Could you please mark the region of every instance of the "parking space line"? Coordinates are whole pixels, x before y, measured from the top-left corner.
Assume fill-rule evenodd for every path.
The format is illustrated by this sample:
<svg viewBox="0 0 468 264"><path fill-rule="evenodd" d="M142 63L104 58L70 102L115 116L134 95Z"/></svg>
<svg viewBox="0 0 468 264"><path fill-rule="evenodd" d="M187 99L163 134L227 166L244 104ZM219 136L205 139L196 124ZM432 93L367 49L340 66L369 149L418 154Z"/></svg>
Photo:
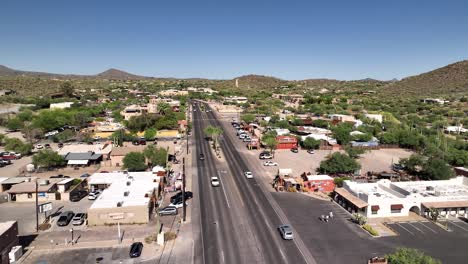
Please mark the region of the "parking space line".
<svg viewBox="0 0 468 264"><path fill-rule="evenodd" d="M429 223L427 222L419 222L419 224L420 224L434 233L438 233L436 231L429 227L424 224L425 223Z"/></svg>
<svg viewBox="0 0 468 264"><path fill-rule="evenodd" d="M408 223L408 224L423 234L424 234L424 232L413 224L414 223L409 222L411 223Z"/></svg>
<svg viewBox="0 0 468 264"><path fill-rule="evenodd" d="M450 223L466 231L468 231L468 229L465 228L457 224L453 221L447 221Z"/></svg>
<svg viewBox="0 0 468 264"><path fill-rule="evenodd" d="M406 228L401 225L402 224L396 223L396 225L397 225L403 229L408 232L412 235L414 236L415 234Z"/></svg>

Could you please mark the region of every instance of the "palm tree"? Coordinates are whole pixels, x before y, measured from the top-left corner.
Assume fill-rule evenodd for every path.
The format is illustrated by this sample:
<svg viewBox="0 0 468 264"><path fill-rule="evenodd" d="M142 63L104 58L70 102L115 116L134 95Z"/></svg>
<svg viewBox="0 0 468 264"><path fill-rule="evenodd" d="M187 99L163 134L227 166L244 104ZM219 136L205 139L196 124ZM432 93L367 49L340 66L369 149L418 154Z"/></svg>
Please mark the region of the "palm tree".
<svg viewBox="0 0 468 264"><path fill-rule="evenodd" d="M210 125L204 129L204 133L213 140L213 146L215 150L217 149L218 139L219 137L222 133L223 132L221 128L212 126Z"/></svg>

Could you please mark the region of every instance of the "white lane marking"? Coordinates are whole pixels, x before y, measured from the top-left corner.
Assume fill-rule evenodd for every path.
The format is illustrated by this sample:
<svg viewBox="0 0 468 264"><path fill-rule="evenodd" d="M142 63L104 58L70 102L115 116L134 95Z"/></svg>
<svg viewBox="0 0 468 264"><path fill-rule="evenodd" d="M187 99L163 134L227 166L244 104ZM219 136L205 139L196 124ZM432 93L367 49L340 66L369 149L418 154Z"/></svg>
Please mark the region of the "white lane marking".
<svg viewBox="0 0 468 264"><path fill-rule="evenodd" d="M406 228L401 225L402 224L397 223L395 223L403 229L410 233L411 235L415 235L415 234Z"/></svg>
<svg viewBox="0 0 468 264"><path fill-rule="evenodd" d="M221 187L222 187L223 193L225 197L228 207L229 209L230 207L230 206L228 198L225 190L224 185L223 183L220 183ZM219 170L218 172L218 176L220 180L221 179ZM223 181L224 183L224 180Z"/></svg>
<svg viewBox="0 0 468 264"><path fill-rule="evenodd" d="M221 251L222 262L224 263L225 261L224 253L225 252Z"/></svg>
<svg viewBox="0 0 468 264"><path fill-rule="evenodd" d="M425 224L423 223L429 223L427 222L426 222L422 223L424 222L419 222L419 224L420 224L426 228L430 230L434 233L438 233L437 232Z"/></svg>
<svg viewBox="0 0 468 264"><path fill-rule="evenodd" d="M287 261L286 257L282 249L280 247L279 251L280 249L280 253L285 261L286 264Z"/></svg>
<svg viewBox="0 0 468 264"><path fill-rule="evenodd" d="M468 231L468 229L466 229L463 227L457 224L453 221L449 221L450 223L466 231Z"/></svg>
<svg viewBox="0 0 468 264"><path fill-rule="evenodd" d="M420 232L424 234L424 232L413 224L414 223L408 223L408 224Z"/></svg>

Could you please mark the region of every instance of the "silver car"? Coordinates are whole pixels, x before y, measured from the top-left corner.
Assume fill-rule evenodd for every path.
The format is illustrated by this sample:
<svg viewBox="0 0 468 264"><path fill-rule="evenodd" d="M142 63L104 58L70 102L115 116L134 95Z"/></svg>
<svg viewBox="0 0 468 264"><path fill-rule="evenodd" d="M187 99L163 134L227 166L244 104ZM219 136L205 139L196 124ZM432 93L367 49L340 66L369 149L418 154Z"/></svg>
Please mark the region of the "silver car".
<svg viewBox="0 0 468 264"><path fill-rule="evenodd" d="M280 233L283 239L288 240L292 240L293 238L293 230L291 226L286 224L283 224L278 227Z"/></svg>

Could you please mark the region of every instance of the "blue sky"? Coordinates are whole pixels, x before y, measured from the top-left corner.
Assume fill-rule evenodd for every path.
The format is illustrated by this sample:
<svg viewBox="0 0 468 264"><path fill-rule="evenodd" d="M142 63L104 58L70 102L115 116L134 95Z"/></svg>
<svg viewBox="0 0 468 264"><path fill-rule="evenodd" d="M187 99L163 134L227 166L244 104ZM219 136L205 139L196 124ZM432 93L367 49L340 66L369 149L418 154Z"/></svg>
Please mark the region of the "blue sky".
<svg viewBox="0 0 468 264"><path fill-rule="evenodd" d="M461 60L468 59L468 1L402 1L398 0L388 1L314 1L310 0L266 1L200 1L195 0L147 1L62 1L37 1L5 0L0 6L0 64L19 69L63 73L94 74L113 67L142 75L162 77L188 77L231 78L250 73L274 76L286 79L331 78L346 80L367 78L386 79L399 78L424 72Z"/></svg>

